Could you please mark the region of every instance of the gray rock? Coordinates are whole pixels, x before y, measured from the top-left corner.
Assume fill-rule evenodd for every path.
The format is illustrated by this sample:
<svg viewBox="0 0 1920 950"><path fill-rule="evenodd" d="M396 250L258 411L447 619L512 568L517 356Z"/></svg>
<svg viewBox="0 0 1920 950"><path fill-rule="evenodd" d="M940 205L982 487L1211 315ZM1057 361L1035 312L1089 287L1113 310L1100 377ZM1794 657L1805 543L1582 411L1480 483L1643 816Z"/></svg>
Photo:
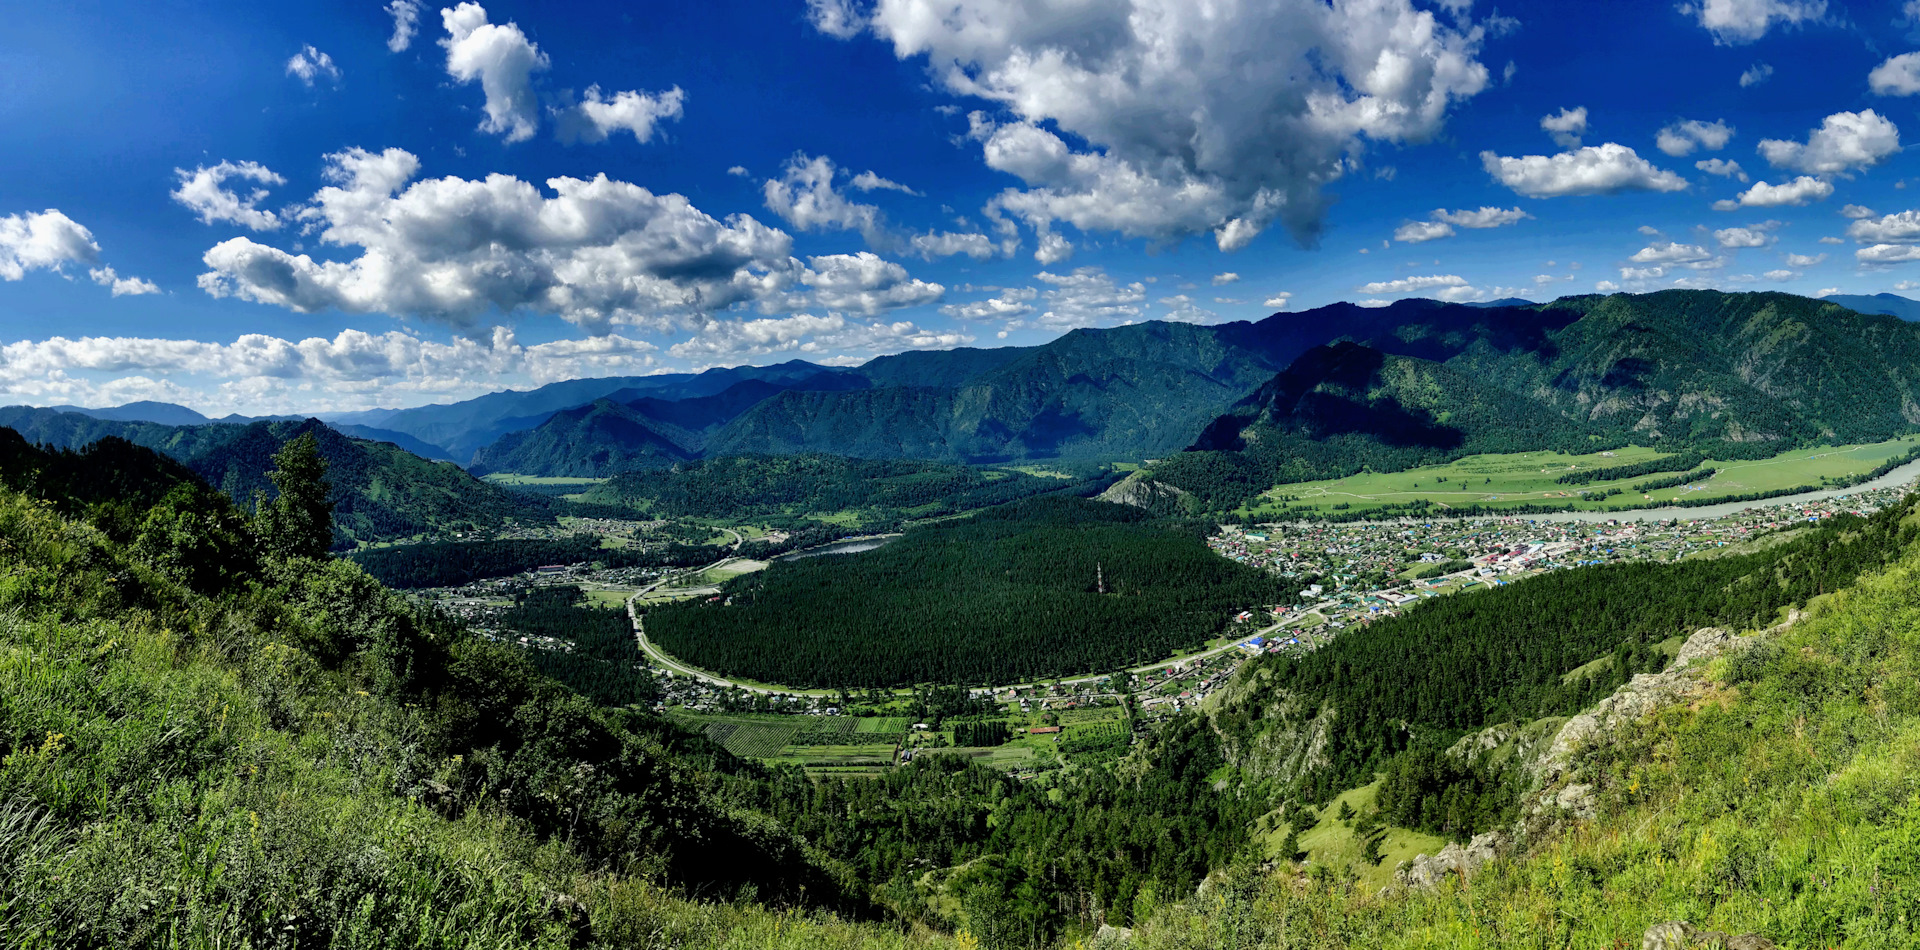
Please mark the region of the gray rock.
<svg viewBox="0 0 1920 950"><path fill-rule="evenodd" d="M1117 927L1103 923L1094 936L1091 945L1096 948L1118 947L1130 942L1133 935L1132 929Z"/></svg>
<svg viewBox="0 0 1920 950"><path fill-rule="evenodd" d="M1499 850L1506 845L1506 837L1497 831L1474 836L1464 848L1458 842L1450 843L1435 856L1419 855L1395 873L1396 883L1408 888L1432 888L1452 874L1468 879L1487 863L1495 859Z"/></svg>
<svg viewBox="0 0 1920 950"><path fill-rule="evenodd" d="M1769 939L1756 934L1729 935L1718 931L1700 931L1686 921L1672 921L1653 925L1643 935L1642 950L1776 950L1776 944Z"/></svg>

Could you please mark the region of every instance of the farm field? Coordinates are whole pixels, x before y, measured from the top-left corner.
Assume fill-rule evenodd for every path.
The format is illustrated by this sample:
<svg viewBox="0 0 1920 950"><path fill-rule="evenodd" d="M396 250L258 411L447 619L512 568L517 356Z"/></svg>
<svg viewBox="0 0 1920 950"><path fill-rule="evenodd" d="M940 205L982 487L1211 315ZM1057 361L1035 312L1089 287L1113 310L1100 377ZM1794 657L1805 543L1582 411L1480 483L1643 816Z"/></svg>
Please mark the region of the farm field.
<svg viewBox="0 0 1920 950"><path fill-rule="evenodd" d="M950 747L921 749L917 754L955 755L970 758L979 764L1002 769L1018 769L1031 765L1038 755L1034 746L1009 744L995 747Z"/></svg>
<svg viewBox="0 0 1920 950"><path fill-rule="evenodd" d="M1800 449L1763 460L1706 460L1694 468L1715 468L1715 474L1697 483L1639 492L1632 485L1681 474L1658 473L1576 485L1559 483L1560 476L1583 469L1612 468L1669 457L1670 453L1634 446L1607 453L1576 455L1545 451L1468 457L1443 465L1426 466L1395 473L1365 473L1340 479L1279 485L1239 512L1254 520L1276 513L1282 503L1295 512L1303 509L1322 514L1347 513L1417 501L1431 502L1442 515L1450 507L1474 506L1497 509L1503 506L1572 504L1583 510L1632 509L1675 499L1702 500L1806 486L1818 489L1823 479L1835 480L1863 474L1920 446L1920 436L1886 442ZM1617 489L1615 494L1600 500L1600 494Z"/></svg>
<svg viewBox="0 0 1920 950"><path fill-rule="evenodd" d="M672 713L673 718L685 725L699 729L709 738L739 756L801 766L812 772L827 774L870 774L892 766L896 749L910 723L902 717L843 717L737 713L719 714Z"/></svg>
<svg viewBox="0 0 1920 950"><path fill-rule="evenodd" d="M507 473L492 473L484 476L482 480L501 485L516 486L577 486L583 489L605 482L606 478L541 476L530 476Z"/></svg>

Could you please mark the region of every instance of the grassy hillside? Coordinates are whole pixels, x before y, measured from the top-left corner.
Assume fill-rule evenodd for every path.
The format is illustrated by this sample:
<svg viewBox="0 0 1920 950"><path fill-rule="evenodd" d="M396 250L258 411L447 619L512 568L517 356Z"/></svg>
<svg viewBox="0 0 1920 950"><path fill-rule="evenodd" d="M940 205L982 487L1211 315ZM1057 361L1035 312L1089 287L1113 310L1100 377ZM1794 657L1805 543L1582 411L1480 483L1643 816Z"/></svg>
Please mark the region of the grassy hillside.
<svg viewBox="0 0 1920 950"><path fill-rule="evenodd" d="M1892 948L1920 942L1920 774L1912 760L1920 730L1920 552L1909 551L1885 573L1823 598L1809 619L1696 671L1688 696L1577 758L1573 772L1542 791L1591 784L1597 812L1480 871L1469 883L1385 896L1347 885L1339 868L1301 876L1236 872L1203 898L1167 910L1136 932L1132 945L1153 950L1181 948L1497 948L1638 946L1650 925L1676 919L1728 933L1758 933L1785 947Z"/></svg>

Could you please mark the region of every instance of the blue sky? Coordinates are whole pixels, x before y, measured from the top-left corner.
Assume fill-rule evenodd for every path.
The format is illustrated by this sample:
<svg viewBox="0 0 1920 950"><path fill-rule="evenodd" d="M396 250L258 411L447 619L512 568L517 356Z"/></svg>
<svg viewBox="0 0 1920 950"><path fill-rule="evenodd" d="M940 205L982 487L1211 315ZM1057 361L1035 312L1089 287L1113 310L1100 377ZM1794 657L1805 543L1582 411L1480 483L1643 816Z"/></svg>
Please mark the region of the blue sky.
<svg viewBox="0 0 1920 950"><path fill-rule="evenodd" d="M1236 321L1343 300L1478 299L1688 286L1822 293L1920 290L1920 179L1910 155L1920 84L1920 3L1763 0L1487 4L1486 0L777 0L637 5L374 2L347 4L6 4L0 78L0 402L103 405L153 397L220 414L411 406L579 376L636 374L798 358L846 364L909 348L1040 343L1072 328L1153 319Z"/></svg>

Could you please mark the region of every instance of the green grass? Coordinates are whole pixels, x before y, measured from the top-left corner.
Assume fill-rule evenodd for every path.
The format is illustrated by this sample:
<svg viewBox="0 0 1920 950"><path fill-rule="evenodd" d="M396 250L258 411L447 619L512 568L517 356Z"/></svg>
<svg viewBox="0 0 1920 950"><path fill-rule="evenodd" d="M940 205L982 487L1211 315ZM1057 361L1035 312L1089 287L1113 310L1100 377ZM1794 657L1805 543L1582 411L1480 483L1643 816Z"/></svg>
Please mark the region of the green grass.
<svg viewBox="0 0 1920 950"><path fill-rule="evenodd" d="M972 759L979 764L1001 769L1010 770L1028 767L1034 763L1037 751L1033 746L1014 744L993 747L954 747L923 749L919 754L957 755Z"/></svg>
<svg viewBox="0 0 1920 950"><path fill-rule="evenodd" d="M1352 821L1342 822L1338 817L1342 803L1352 808L1357 816L1374 807L1380 784L1376 782L1344 792L1320 809L1316 823L1302 829L1297 843L1313 864L1344 871L1357 878L1362 889L1374 891L1391 883L1393 872L1400 864L1422 853L1435 854L1446 846L1446 841L1440 837L1400 828L1389 828L1381 847L1383 859L1378 865L1369 864L1363 857L1364 839L1353 832ZM1277 855L1289 831L1289 825L1277 823L1262 839L1270 855Z"/></svg>
<svg viewBox="0 0 1920 950"><path fill-rule="evenodd" d="M854 731L863 734L878 734L895 735L906 731L912 723L905 717L854 717L851 721L857 724Z"/></svg>
<svg viewBox="0 0 1920 950"><path fill-rule="evenodd" d="M1449 463L1390 473L1365 473L1344 478L1275 486L1239 512L1255 519L1284 503L1294 510L1342 514L1381 506L1426 500L1437 506L1436 513L1443 513L1448 506L1561 505L1570 503L1587 510L1628 509L1675 499L1701 500L1804 486L1818 487L1822 478L1840 478L1867 472L1915 447L1920 437L1908 437L1888 442L1795 450L1764 460L1705 461L1704 466L1719 470L1713 477L1697 485L1662 489L1647 493L1632 491L1632 485L1677 473L1666 473L1578 485L1559 484L1557 478L1574 470L1620 466L1667 456L1638 445L1621 449L1609 456L1601 453L1574 456L1554 451L1472 456ZM1581 494L1596 495L1614 487L1622 492L1602 501L1586 501Z"/></svg>
<svg viewBox="0 0 1920 950"><path fill-rule="evenodd" d="M590 486L600 484L608 480L603 478L543 476L531 476L508 473L492 473L484 476L482 480L501 485L529 485Z"/></svg>
<svg viewBox="0 0 1920 950"><path fill-rule="evenodd" d="M627 598L634 593L630 590L616 590L592 589L585 592L588 604L592 606L614 609L624 609Z"/></svg>

